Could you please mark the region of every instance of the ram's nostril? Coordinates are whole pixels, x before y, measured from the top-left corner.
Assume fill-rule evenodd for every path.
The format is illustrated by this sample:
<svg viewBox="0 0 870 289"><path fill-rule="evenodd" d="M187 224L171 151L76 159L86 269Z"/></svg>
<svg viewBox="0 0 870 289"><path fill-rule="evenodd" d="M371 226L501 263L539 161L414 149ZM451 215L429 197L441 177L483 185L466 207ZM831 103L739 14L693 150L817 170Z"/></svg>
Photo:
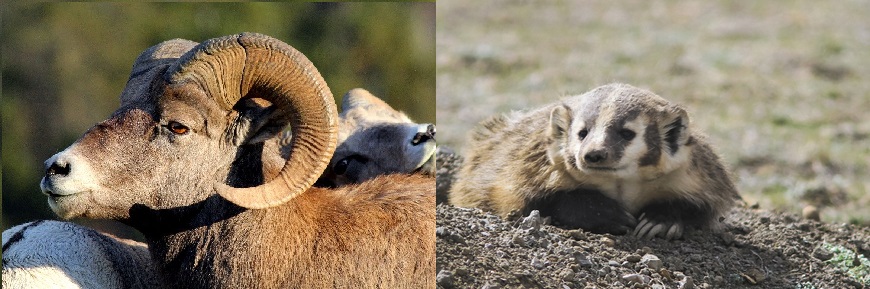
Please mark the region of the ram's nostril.
<svg viewBox="0 0 870 289"><path fill-rule="evenodd" d="M50 167L46 169L46 176L59 175L65 176L69 174L70 170L70 165L67 163L54 162Z"/></svg>

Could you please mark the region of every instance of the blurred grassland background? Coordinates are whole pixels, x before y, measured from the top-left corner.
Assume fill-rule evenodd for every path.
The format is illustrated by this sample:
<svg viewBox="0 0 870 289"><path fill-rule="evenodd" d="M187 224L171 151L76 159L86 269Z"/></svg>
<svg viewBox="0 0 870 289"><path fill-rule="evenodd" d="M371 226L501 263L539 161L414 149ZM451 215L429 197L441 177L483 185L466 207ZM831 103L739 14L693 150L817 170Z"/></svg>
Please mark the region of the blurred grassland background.
<svg viewBox="0 0 870 289"><path fill-rule="evenodd" d="M639 1L446 1L438 1L436 20L437 114L440 144L451 146L462 152L469 128L492 114L539 106L611 82L624 82L648 89L687 107L695 126L708 134L738 178L737 186L748 204L759 204L762 208L799 213L805 205L820 206L823 221L870 225L870 32L870 1Z"/></svg>
<svg viewBox="0 0 870 289"><path fill-rule="evenodd" d="M166 40L180 38L201 42L207 39L246 31L262 33L284 41L304 53L315 65L324 77L338 102L345 92L356 87L363 87L419 122L435 122L435 70L434 63L435 3L225 3L201 4L154 3L150 4L116 3L53 3L19 4L2 3L2 110L2 230L29 220L55 218L39 189L39 181L43 173L43 161L72 143L94 124L107 118L118 106L118 96L124 87L134 60L145 49Z"/></svg>

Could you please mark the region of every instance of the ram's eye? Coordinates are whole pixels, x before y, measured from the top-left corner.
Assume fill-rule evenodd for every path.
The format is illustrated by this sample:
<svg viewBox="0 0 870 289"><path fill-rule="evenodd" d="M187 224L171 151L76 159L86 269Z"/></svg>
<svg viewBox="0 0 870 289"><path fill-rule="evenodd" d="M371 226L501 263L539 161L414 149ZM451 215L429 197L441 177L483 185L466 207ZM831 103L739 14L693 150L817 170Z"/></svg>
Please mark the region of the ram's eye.
<svg viewBox="0 0 870 289"><path fill-rule="evenodd" d="M623 129L619 131L619 135L624 139L628 141L632 140L636 135L637 134L633 131L628 129Z"/></svg>
<svg viewBox="0 0 870 289"><path fill-rule="evenodd" d="M587 129L583 129L579 131L578 135L580 139L581 140L586 139L584 138L588 135L588 131Z"/></svg>
<svg viewBox="0 0 870 289"><path fill-rule="evenodd" d="M345 174L348 167L349 162L349 158L344 158L336 163L333 168L333 172L337 175L341 175Z"/></svg>
<svg viewBox="0 0 870 289"><path fill-rule="evenodd" d="M173 121L172 121L167 124L167 128L175 134L177 135L181 135L185 134L189 131L188 127L180 123Z"/></svg>

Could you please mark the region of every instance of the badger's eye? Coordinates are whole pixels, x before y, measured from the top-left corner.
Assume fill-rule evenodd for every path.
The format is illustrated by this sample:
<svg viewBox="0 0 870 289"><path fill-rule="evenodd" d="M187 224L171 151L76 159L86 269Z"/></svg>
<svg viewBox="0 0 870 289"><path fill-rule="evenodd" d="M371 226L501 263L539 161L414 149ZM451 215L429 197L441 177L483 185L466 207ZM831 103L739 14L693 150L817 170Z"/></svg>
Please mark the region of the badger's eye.
<svg viewBox="0 0 870 289"><path fill-rule="evenodd" d="M578 135L581 140L582 140L588 135L588 131L587 129L583 129L579 131Z"/></svg>
<svg viewBox="0 0 870 289"><path fill-rule="evenodd" d="M636 135L636 133L631 130L627 129L623 129L618 132L620 136L624 139L629 141L633 139Z"/></svg>
<svg viewBox="0 0 870 289"><path fill-rule="evenodd" d="M189 130L189 128L179 122L171 121L167 124L167 128L175 134L177 135L181 135L186 134Z"/></svg>

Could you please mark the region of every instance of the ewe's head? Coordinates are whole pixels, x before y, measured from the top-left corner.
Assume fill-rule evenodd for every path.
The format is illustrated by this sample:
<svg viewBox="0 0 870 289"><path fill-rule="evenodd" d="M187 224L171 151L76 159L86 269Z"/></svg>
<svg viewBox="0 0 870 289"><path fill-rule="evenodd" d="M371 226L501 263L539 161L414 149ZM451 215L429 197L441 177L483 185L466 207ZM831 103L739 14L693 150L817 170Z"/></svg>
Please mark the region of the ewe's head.
<svg viewBox="0 0 870 289"><path fill-rule="evenodd" d="M431 124L418 124L409 119L405 114L394 109L386 103L366 90L358 88L350 91L343 96L338 146L323 177L323 181L328 185L342 185L350 183L358 183L381 175L399 173L418 173L435 176L435 126Z"/></svg>
<svg viewBox="0 0 870 289"><path fill-rule="evenodd" d="M264 35L246 33L209 40L199 44L184 40L167 41L148 49L137 59L126 88L121 96L121 106L109 118L90 129L75 143L46 161L46 174L40 184L53 210L63 218L83 217L126 219L135 204L154 209L167 209L190 205L203 200L216 193L233 203L246 208L264 208L281 204L309 188L326 166L335 147L337 131L337 113L331 93L320 75L307 58L288 45ZM289 124L294 132L292 153L276 179L256 187L236 188L256 185L263 181L262 165L272 160L262 154L263 143L277 134Z"/></svg>
<svg viewBox="0 0 870 289"><path fill-rule="evenodd" d="M595 89L577 97L569 98L564 104L553 109L550 116L550 135L556 144L548 154L553 162L564 162L567 167L579 175L591 178L599 176L605 179L620 178L636 178L651 179L688 164L689 150L683 147L691 144L688 116L683 108L664 99L654 93L624 84L610 84Z"/></svg>

